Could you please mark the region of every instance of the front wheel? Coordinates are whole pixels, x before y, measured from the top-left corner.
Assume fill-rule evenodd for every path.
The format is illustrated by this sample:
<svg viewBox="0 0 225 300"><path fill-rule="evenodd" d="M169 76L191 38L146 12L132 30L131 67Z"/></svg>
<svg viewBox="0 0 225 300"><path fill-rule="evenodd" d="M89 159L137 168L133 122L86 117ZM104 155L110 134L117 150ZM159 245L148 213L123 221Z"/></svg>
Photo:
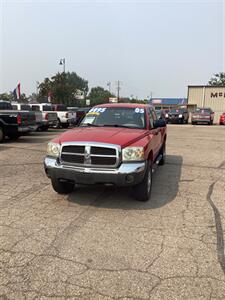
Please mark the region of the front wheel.
<svg viewBox="0 0 225 300"><path fill-rule="evenodd" d="M64 182L57 180L59 179L51 179L53 189L58 193L61 194L68 194L72 192L74 188L75 183L64 181L66 182L62 181Z"/></svg>
<svg viewBox="0 0 225 300"><path fill-rule="evenodd" d="M15 140L16 140L22 135L18 134L12 134L8 136L10 138L8 139Z"/></svg>
<svg viewBox="0 0 225 300"><path fill-rule="evenodd" d="M166 154L166 146L165 141L160 151L160 155L162 156L159 162L159 165L164 165L165 164Z"/></svg>
<svg viewBox="0 0 225 300"><path fill-rule="evenodd" d="M4 128L0 127L0 142L3 142L5 138L5 134L3 129Z"/></svg>
<svg viewBox="0 0 225 300"><path fill-rule="evenodd" d="M64 128L65 129L69 127L69 123L63 123L61 124L62 128Z"/></svg>
<svg viewBox="0 0 225 300"><path fill-rule="evenodd" d="M152 163L153 162L149 161L147 167L145 175L143 181L137 185L136 184L133 188L134 196L138 201L145 201L145 202L149 200L151 195L152 181Z"/></svg>

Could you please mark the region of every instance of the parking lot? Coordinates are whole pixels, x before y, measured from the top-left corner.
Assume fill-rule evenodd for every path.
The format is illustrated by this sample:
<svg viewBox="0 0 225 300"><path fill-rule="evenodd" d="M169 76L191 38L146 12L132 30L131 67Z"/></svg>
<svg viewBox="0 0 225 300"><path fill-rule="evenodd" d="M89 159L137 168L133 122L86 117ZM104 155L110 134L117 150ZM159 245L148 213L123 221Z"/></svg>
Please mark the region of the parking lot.
<svg viewBox="0 0 225 300"><path fill-rule="evenodd" d="M47 142L63 130L51 130L45 133L39 132L21 138L16 142L7 142L0 144L0 299L103 299L225 299L225 261L224 246L225 210L225 127L218 126L168 125L167 160L165 165L157 169L154 178L151 201L143 203L131 199L128 188L98 187L78 187L70 196L61 196L54 192L44 172L43 163Z"/></svg>

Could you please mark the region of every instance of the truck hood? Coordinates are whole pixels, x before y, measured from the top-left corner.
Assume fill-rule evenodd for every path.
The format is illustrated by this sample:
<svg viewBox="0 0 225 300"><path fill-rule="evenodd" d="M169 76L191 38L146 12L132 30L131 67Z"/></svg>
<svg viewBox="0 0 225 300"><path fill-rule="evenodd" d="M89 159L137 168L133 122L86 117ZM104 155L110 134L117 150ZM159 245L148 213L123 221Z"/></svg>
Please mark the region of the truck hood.
<svg viewBox="0 0 225 300"><path fill-rule="evenodd" d="M101 127L100 128L96 127L88 127L82 128L80 127L67 131L61 135L60 135L58 139L59 143L70 142L96 142L114 144L121 146L121 148L127 147L140 139L144 137L148 134L148 131L144 129L117 128Z"/></svg>

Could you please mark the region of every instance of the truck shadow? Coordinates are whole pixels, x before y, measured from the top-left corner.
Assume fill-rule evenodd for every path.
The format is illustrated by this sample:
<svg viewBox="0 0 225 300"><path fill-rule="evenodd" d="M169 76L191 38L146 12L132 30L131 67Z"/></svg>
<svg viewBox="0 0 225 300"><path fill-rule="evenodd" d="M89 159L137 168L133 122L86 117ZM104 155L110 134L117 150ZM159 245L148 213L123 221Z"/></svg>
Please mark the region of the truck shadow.
<svg viewBox="0 0 225 300"><path fill-rule="evenodd" d="M114 209L125 209L123 210L135 209L139 210L154 209L162 207L174 200L178 192L181 175L181 171L183 160L181 156L171 155L167 155L165 166L159 166L153 176L153 182L152 189L151 200L147 202L140 202L132 198L132 189L130 188L111 187L99 186L79 186L73 193L68 196L68 201L72 204L73 202L82 206L92 206L101 208Z"/></svg>

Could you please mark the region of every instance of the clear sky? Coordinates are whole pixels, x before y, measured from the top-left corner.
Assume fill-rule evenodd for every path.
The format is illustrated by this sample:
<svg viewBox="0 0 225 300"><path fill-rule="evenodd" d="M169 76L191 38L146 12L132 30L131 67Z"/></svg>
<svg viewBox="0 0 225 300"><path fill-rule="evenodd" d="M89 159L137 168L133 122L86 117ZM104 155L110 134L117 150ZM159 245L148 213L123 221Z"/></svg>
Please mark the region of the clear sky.
<svg viewBox="0 0 225 300"><path fill-rule="evenodd" d="M188 84L206 84L214 72L225 71L225 0L204 1L200 0L173 1L169 0L147 1L105 1L62 1L40 0L20 1L0 0L0 93L14 89L18 81L21 83L22 92L29 94L36 90L36 82L53 75L63 69L59 64L59 58L66 58L66 70L75 72L89 81L89 87L99 85L106 88L107 81L112 81L112 89L114 92L116 79L122 81L121 95L128 96L147 97L152 92L154 97L186 97Z"/></svg>

